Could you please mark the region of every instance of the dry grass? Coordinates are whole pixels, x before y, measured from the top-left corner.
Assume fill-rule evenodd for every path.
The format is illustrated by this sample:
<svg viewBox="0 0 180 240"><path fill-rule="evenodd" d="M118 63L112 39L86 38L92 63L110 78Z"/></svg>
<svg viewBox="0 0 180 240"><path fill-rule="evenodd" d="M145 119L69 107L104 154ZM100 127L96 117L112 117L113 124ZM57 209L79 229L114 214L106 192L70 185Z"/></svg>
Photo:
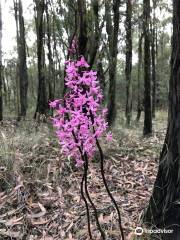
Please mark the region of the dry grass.
<svg viewBox="0 0 180 240"><path fill-rule="evenodd" d="M83 240L87 239L86 215L83 201L79 196L79 187L82 175L81 170L77 170L61 155L58 144L51 127L45 124L38 126L32 121L23 122L18 126L16 122L10 121L6 121L0 128L0 239L25 239L29 240L34 239L40 240L63 239L61 240L70 239ZM105 152L106 164L105 164L107 180L121 208L124 228L129 239L145 240L147 237L139 238L135 238L133 228L142 224L140 218L148 201L150 195L157 170L157 160L164 138L166 127L166 113L162 112L157 112L157 118L154 122L154 135L150 138L146 139L142 137L142 121L138 124L134 122L131 127L127 129L122 118L116 120L122 124L117 124L113 131L115 139L110 145L102 143L103 148ZM100 218L110 240L119 239L116 222L117 217L102 185L102 182L99 176L99 167L98 158L91 166L88 180L90 184L89 190L100 212ZM96 240L100 239L93 223L92 228Z"/></svg>

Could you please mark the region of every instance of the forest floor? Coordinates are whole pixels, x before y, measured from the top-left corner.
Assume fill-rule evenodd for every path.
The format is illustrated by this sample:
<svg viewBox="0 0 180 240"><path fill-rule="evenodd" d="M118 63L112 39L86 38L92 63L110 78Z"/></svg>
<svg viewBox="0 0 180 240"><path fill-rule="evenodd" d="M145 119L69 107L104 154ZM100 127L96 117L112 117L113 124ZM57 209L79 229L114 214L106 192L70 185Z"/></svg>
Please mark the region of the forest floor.
<svg viewBox="0 0 180 240"><path fill-rule="evenodd" d="M11 120L6 120L0 127L0 239L49 240L53 239L72 240L87 240L87 224L86 213L84 203L80 196L80 184L83 170L75 168L69 160L64 158L61 154L57 140L54 135L52 127L47 124L38 125L32 121L21 122L21 124ZM138 124L133 124L128 130L122 123L120 127L116 127L112 131L114 135L114 140L108 145L102 142L102 146L105 156L105 173L108 184L121 210L122 220L123 227L125 231L126 239L146 239L146 237L135 238L134 229L138 226L142 226L141 217L146 207L151 194L158 167L158 158L163 142L166 130L167 115L163 112L158 112L154 125L155 130L153 136L149 138L142 138L142 121ZM117 215L103 185L100 175L98 155L95 160L90 163L90 168L88 177L89 191L97 207L99 214L99 219L107 235L107 239L113 240L120 239L119 234L117 220ZM93 221L92 225L93 235L95 240L101 239Z"/></svg>

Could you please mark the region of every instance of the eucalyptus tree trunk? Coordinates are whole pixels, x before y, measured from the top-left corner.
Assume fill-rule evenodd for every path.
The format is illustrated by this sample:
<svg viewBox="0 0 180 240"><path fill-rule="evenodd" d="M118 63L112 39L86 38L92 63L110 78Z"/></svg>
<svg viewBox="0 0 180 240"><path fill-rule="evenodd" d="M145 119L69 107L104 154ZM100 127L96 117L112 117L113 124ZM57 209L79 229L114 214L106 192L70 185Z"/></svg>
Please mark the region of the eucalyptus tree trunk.
<svg viewBox="0 0 180 240"><path fill-rule="evenodd" d="M180 63L179 65L180 59L180 2L176 0L173 0L173 32L172 45L171 68L171 75L169 85L169 108L168 125L167 132L163 148L160 157L158 173L156 179L152 196L150 200L149 205L144 217L144 221L149 223L159 228L169 228L175 231L171 234L167 234L167 236L163 234L162 239L180 240L180 210L179 206L180 192L180 90Z"/></svg>
<svg viewBox="0 0 180 240"><path fill-rule="evenodd" d="M2 63L2 12L1 1L0 3L0 121L4 120L3 119L3 93L2 89L3 87L2 88L3 77L2 70L3 72Z"/></svg>
<svg viewBox="0 0 180 240"><path fill-rule="evenodd" d="M36 25L37 43L37 47L38 67L38 91L37 104L35 113L34 117L35 119L40 117L42 115L47 115L48 105L47 100L46 87L45 68L45 61L44 42L45 33L44 28L44 18L45 4L44 0L35 0L36 10Z"/></svg>
<svg viewBox="0 0 180 240"><path fill-rule="evenodd" d="M22 4L21 0L19 0L18 7L19 5L19 12L18 16L19 20L19 33L18 44L19 62L19 78L20 96L20 104L21 108L20 113L20 117L24 117L25 119L27 108L27 100L28 82L28 77L26 59L26 48L25 33L24 20L23 13Z"/></svg>
<svg viewBox="0 0 180 240"><path fill-rule="evenodd" d="M93 65L94 64L99 47L100 43L101 30L99 24L99 1L97 0L92 0L92 6L94 22L92 22L92 25L94 25L93 34L92 33L93 48L92 46L92 42L90 42L89 52L89 64L91 69Z"/></svg>
<svg viewBox="0 0 180 240"><path fill-rule="evenodd" d="M158 72L158 68L157 68L158 64L159 52L159 47L158 34L158 30L156 25L155 32L155 51L156 49L155 53L156 65L156 71L157 69L156 73L156 104L155 102L156 108L157 108L160 101L160 90L159 92L160 88L160 80L157 73Z"/></svg>
<svg viewBox="0 0 180 240"><path fill-rule="evenodd" d="M49 0L47 0L46 3L45 10L46 14L47 30L47 39L48 55L48 62L49 60L48 73L49 73L48 76L49 93L49 100L53 100L54 98L54 92L55 86L54 88L55 82L55 74L53 58L52 52L51 41L52 36L51 31L51 19L49 13L49 7L48 9L49 4Z"/></svg>
<svg viewBox="0 0 180 240"><path fill-rule="evenodd" d="M151 40L151 49L152 65L152 85L153 83L152 88L152 117L155 118L156 102L156 47L155 49L156 43L156 31L155 26L156 28L155 24L156 18L155 20L156 16L155 13L156 9L156 5L155 0L153 0L153 13L152 26L151 37L152 35Z"/></svg>
<svg viewBox="0 0 180 240"><path fill-rule="evenodd" d="M16 106L17 120L19 121L21 119L20 104L20 73L20 62L19 58L20 54L20 45L19 23L18 15L19 9L19 4L17 0L14 0L14 10L15 14L16 28L16 35L17 47L18 59L16 64L15 81L14 90Z"/></svg>
<svg viewBox="0 0 180 240"><path fill-rule="evenodd" d="M64 88L63 84L63 80L61 68L61 56L60 58L57 49L57 44L56 29L57 31L56 24L56 17L54 13L53 15L53 26L52 31L53 45L53 49L52 53L54 61L54 75L55 73L54 80L54 84L53 89L54 95L56 98L56 93L58 93L58 96L62 96L63 88Z"/></svg>
<svg viewBox="0 0 180 240"><path fill-rule="evenodd" d="M22 117L24 118L26 117L27 105L27 101L28 81L28 77L26 59L26 49L25 32L24 21L22 4L21 0L14 0L14 6L16 25L16 33L17 45L18 59L17 68L17 83L18 91L17 89L18 97L17 95L18 106L20 100L20 108L18 108L18 119L19 121Z"/></svg>
<svg viewBox="0 0 180 240"><path fill-rule="evenodd" d="M152 122L151 95L151 73L150 68L151 64L150 55L150 0L143 0L143 21L144 41L144 131L143 129L144 136L147 136L151 134L152 132Z"/></svg>
<svg viewBox="0 0 180 240"><path fill-rule="evenodd" d="M78 5L78 9L79 25L79 31L78 44L79 54L84 56L87 57L87 45L88 39L87 34L88 36L87 30L87 26L86 5L86 1L83 0L79 0L77 1Z"/></svg>
<svg viewBox="0 0 180 240"><path fill-rule="evenodd" d="M142 70L142 46L143 34L140 32L139 36L138 51L138 90L137 88L138 93L137 106L137 114L136 121L139 122L141 116L142 108L142 103L141 90L141 86ZM140 31L142 30L138 30Z"/></svg>
<svg viewBox="0 0 180 240"><path fill-rule="evenodd" d="M109 81L108 102L108 109L107 120L110 126L114 123L116 115L116 72L117 64L118 44L118 40L119 24L120 16L119 9L121 0L114 0L112 8L113 8L113 20L112 22L111 15L111 5L109 0L105 0L105 6L106 26L106 30L108 35L109 53Z"/></svg>
<svg viewBox="0 0 180 240"><path fill-rule="evenodd" d="M132 68L132 0L127 0L126 3L126 20L125 24L126 32L126 65L125 69L126 81L126 121L127 125L130 125L131 120L132 116L132 80L131 76Z"/></svg>

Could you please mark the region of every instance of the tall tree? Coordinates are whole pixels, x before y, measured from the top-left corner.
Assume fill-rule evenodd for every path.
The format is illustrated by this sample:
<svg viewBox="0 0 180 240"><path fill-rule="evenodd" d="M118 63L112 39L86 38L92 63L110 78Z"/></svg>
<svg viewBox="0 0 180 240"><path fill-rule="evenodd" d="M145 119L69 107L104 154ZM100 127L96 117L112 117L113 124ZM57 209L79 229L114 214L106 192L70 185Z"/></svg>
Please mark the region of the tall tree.
<svg viewBox="0 0 180 240"><path fill-rule="evenodd" d="M171 68L171 75L169 83L169 110L168 125L167 132L163 148L160 157L159 167L157 177L155 182L154 187L153 193L147 210L144 219L144 221L152 224L159 228L168 227L174 231L172 235L168 234L168 236L162 239L180 240L180 229L179 225L180 219L180 210L179 206L180 192L180 63L179 65L180 59L180 2L176 0L173 0L173 30L172 45Z"/></svg>
<svg viewBox="0 0 180 240"><path fill-rule="evenodd" d="M79 54L81 55L85 55L87 58L87 44L88 40L87 33L87 23L86 10L87 12L86 7L86 1L82 0L78 0L78 10L79 22L78 26L79 24L79 36L78 40Z"/></svg>
<svg viewBox="0 0 180 240"><path fill-rule="evenodd" d="M44 0L35 0L36 10L36 25L37 43L37 47L38 67L38 93L37 104L35 113L34 118L38 117L38 119L40 115L46 115L47 113L48 106L47 101L46 84L45 71L45 61L44 42L45 31L44 26L44 18L45 4Z"/></svg>
<svg viewBox="0 0 180 240"><path fill-rule="evenodd" d="M116 72L117 64L118 44L119 22L120 17L120 13L119 9L121 0L114 0L112 8L113 12L113 20L112 22L111 15L111 5L109 0L105 0L105 5L106 25L106 30L108 35L109 53L109 81L108 102L108 111L107 120L110 126L114 123L114 122L116 114Z"/></svg>
<svg viewBox="0 0 180 240"><path fill-rule="evenodd" d="M17 0L14 0L14 10L15 14L16 28L16 38L17 44L18 60L15 64L16 64L15 80L14 89L14 99L16 103L16 112L18 116L17 120L20 120L21 117L19 116L21 115L20 112L20 96L19 92L20 88L19 73L19 27L18 14L19 8Z"/></svg>
<svg viewBox="0 0 180 240"><path fill-rule="evenodd" d="M131 76L132 68L132 0L127 0L126 3L126 20L125 24L126 32L126 64L125 68L126 82L126 121L127 125L130 125L132 114L132 80Z"/></svg>
<svg viewBox="0 0 180 240"><path fill-rule="evenodd" d="M153 0L153 15L152 20L151 39L151 49L152 65L152 85L153 83L152 90L152 117L155 118L156 101L156 2L157 1Z"/></svg>
<svg viewBox="0 0 180 240"><path fill-rule="evenodd" d="M48 71L49 74L48 75L49 99L52 100L54 99L54 92L55 86L54 88L55 82L55 75L54 64L52 50L51 41L52 37L51 28L52 24L51 23L51 18L49 14L49 7L50 3L49 0L46 0L45 9L46 14L46 18L47 26L46 25L47 30L46 31L47 35L47 39L48 55L49 66L47 67L49 68Z"/></svg>
<svg viewBox="0 0 180 240"><path fill-rule="evenodd" d="M3 87L2 88L3 79L2 70L3 72L2 63L2 14L1 1L0 3L0 121L4 120L3 119L3 98L2 89Z"/></svg>
<svg viewBox="0 0 180 240"><path fill-rule="evenodd" d="M138 51L138 87L137 92L138 90L137 108L137 114L136 121L138 122L140 120L142 109L142 105L141 88L141 80L142 76L141 78L142 72L141 74L142 68L142 46L143 34L142 34L140 26L139 27L139 34Z"/></svg>
<svg viewBox="0 0 180 240"><path fill-rule="evenodd" d="M15 17L16 23L17 42L18 58L18 67L17 74L19 83L20 103L20 110L18 114L19 119L26 116L27 106L27 101L28 81L28 77L26 59L26 49L25 32L24 21L22 4L21 0L14 0Z"/></svg>
<svg viewBox="0 0 180 240"><path fill-rule="evenodd" d="M151 72L150 68L151 64L150 51L150 0L143 0L143 16L144 20L143 24L144 38L144 136L150 135L152 132L152 122L151 95Z"/></svg>

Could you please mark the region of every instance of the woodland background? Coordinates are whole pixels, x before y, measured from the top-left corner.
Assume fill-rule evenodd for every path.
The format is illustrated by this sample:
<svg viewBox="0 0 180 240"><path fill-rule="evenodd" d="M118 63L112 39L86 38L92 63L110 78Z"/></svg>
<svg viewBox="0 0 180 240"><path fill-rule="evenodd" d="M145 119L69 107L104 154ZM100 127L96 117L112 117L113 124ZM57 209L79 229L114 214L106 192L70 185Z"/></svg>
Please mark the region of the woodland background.
<svg viewBox="0 0 180 240"><path fill-rule="evenodd" d="M149 15L150 27L148 34L148 39L150 47L150 51L146 57L150 64L148 64L151 77L152 112L153 118L155 114L155 109L166 109L167 103L169 72L169 65L171 49L172 20L172 5L168 2L156 1L152 1L149 12L143 12L143 5L142 1L117 2L113 3L93 0L95 1L87 1L85 8L83 1L80 6L72 1L50 1L42 2L36 1L29 4L28 15L26 10L25 22L24 20L22 3L17 1L13 1L9 10L16 23L16 36L17 44L13 40L14 50L9 53L4 52L2 47L3 59L1 72L2 94L4 101L4 116L10 114L15 117L26 116L26 110L31 117L38 109L38 94L44 96L43 102L44 106L40 113L45 113L48 109L48 104L49 99L60 98L63 94L63 84L64 64L67 54L67 50L72 37L80 32L84 41L84 54L92 67L98 71L100 79L105 95L105 103L111 108L112 114L110 122L114 121L114 105L117 104L118 109L126 111L126 116L131 115L132 109L139 114L143 109L144 93L144 38L144 27L143 23L144 15ZM79 21L82 16L83 21L80 27ZM8 23L4 14L4 22ZM117 75L115 75L116 69L117 67Z"/></svg>
<svg viewBox="0 0 180 240"><path fill-rule="evenodd" d="M29 1L29 7L25 9L24 1L18 0L0 2L0 135L0 239L66 239L86 239L87 229L84 209L79 194L79 181L82 174L69 161L62 156L50 122L52 114L48 104L50 100L62 98L64 94L64 63L68 56L68 49L75 36L80 46L80 53L85 56L91 68L97 71L99 79L104 95L103 105L108 107L107 119L114 136L113 142L109 144L102 143L105 152L106 164L106 175L114 195L122 211L122 222L128 239L135 239L134 228L142 224L141 217L148 203L151 194L157 171L159 154L162 146L167 126L168 95L169 89L172 28L172 16L173 10L171 1L151 0L129 0L125 1L115 0L111 1L103 0L39 0ZM90 191L100 211L100 221L104 226L110 239L119 239L115 222L116 216L103 188L101 181L98 176L98 156L92 164L90 173L88 178L92 185ZM2 10L9 3L9 11L15 24L15 36L12 42L13 48L11 52L3 48L3 35L6 30L6 16ZM95 227L93 226L96 239L100 239Z"/></svg>

